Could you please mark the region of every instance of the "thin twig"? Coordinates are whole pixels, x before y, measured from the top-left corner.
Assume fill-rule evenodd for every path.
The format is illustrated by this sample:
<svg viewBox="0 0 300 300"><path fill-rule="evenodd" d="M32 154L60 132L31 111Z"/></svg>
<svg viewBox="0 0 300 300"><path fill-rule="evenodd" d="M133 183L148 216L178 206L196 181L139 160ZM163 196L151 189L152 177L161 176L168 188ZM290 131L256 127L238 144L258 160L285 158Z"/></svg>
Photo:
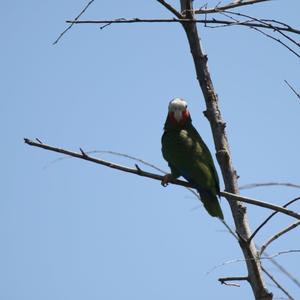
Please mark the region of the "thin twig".
<svg viewBox="0 0 300 300"><path fill-rule="evenodd" d="M123 153L118 152L109 150L96 150L87 152L89 154L100 153L104 153L118 156L130 159L134 161L139 162L145 165L154 169L155 170L164 174L167 174L167 172L154 165L153 164L146 161L144 159L138 158L134 156Z"/></svg>
<svg viewBox="0 0 300 300"><path fill-rule="evenodd" d="M291 249L289 250L281 251L274 254L273 254L266 256L264 256L257 259L261 260L268 260L272 258L274 258L280 256L284 254L296 253L300 253L300 249Z"/></svg>
<svg viewBox="0 0 300 300"><path fill-rule="evenodd" d="M124 157L143 164L155 170L164 174L167 174L167 172L159 168L153 164L148 162L144 160L127 154L109 150L95 150L91 151L87 151L84 153L89 155L92 154L100 153L109 154L117 156ZM191 188L187 187L184 187L188 190L197 198L199 198L199 197L198 193ZM60 161L67 158L71 158L73 156L63 156L65 157L60 157L51 162L54 163L58 161Z"/></svg>
<svg viewBox="0 0 300 300"><path fill-rule="evenodd" d="M239 241L239 237L237 235L225 221L220 219L220 220L227 229L231 235L233 235L234 238L238 241Z"/></svg>
<svg viewBox="0 0 300 300"><path fill-rule="evenodd" d="M250 243L251 241L262 227L265 226L268 221L275 216L278 212L274 211L276 212L274 212L261 223L252 234L249 239L248 242ZM289 206L291 204L299 200L300 200L300 197L296 197L298 198L295 198L288 202L284 205L282 206L285 208Z"/></svg>
<svg viewBox="0 0 300 300"><path fill-rule="evenodd" d="M287 49L292 53L298 57L299 59L300 57L300 55L289 46L283 42L278 38L273 37L272 35L268 34L260 29L255 27L250 27L254 30L271 39L272 39L280 44Z"/></svg>
<svg viewBox="0 0 300 300"><path fill-rule="evenodd" d="M183 15L172 6L168 3L163 0L155 0L164 6L166 8L178 18L181 19L179 18L183 18Z"/></svg>
<svg viewBox="0 0 300 300"><path fill-rule="evenodd" d="M252 260L258 261L265 260L269 260L276 257L287 254L296 253L300 253L300 249L292 249L290 250L282 251L275 253L271 255L259 257L247 258L234 259L226 261L220 264L215 266L205 273L208 275L217 269L221 267L225 266L229 264L233 264L237 263L244 262Z"/></svg>
<svg viewBox="0 0 300 300"><path fill-rule="evenodd" d="M295 297L294 299L284 287L280 284L279 283L274 277L275 276L271 275L262 265L262 270L273 282L287 297L289 297L290 300L295 300Z"/></svg>
<svg viewBox="0 0 300 300"><path fill-rule="evenodd" d="M85 152L78 153L59 148L33 141L29 139L25 138L24 140L26 144L55 152L60 153L82 159L89 161L109 167L115 169L129 173L161 181L163 180L163 176L156 174L144 171L131 168L110 162L91 157ZM273 204L245 197L227 192L224 191L219 194L226 198L228 198L232 200L239 201L255 205L277 211L295 218L300 220L300 215L295 212ZM179 180L174 180L169 183L191 188L195 187L185 181Z"/></svg>
<svg viewBox="0 0 300 300"><path fill-rule="evenodd" d="M85 12L87 9L95 0L90 0L87 4L79 14L74 20L78 20ZM59 36L53 43L53 45L57 44L64 34L71 29L71 27L75 24L69 24L71 25L67 27Z"/></svg>
<svg viewBox="0 0 300 300"><path fill-rule="evenodd" d="M283 186L295 188L299 188L300 190L300 185L295 184L291 183L281 182L267 182L265 183L256 183L244 185L239 187L240 190L246 189L250 189L259 187L276 186Z"/></svg>
<svg viewBox="0 0 300 300"><path fill-rule="evenodd" d="M290 37L277 28L278 27L274 25L271 23L275 23L280 24L285 26L285 28L289 28L290 27L286 24L285 23L274 20L264 19L259 19L246 14L234 12L232 11L225 11L227 12L222 14L225 15L229 14L241 17L247 18L247 22L248 20L252 21L257 22L263 25L267 26L271 29L278 33L293 43L298 47L300 46L300 44Z"/></svg>
<svg viewBox="0 0 300 300"><path fill-rule="evenodd" d="M262 255L265 249L274 241L286 233L290 231L300 225L300 221L298 221L290 225L274 235L268 240L264 243L260 250L260 255Z"/></svg>
<svg viewBox="0 0 300 300"><path fill-rule="evenodd" d="M249 26L250 22L252 21L256 22L261 25L265 26L267 26L262 28L266 28L271 29L276 32L277 32L283 36L285 38L299 47L300 45L300 44L277 28L278 27L271 24L269 20L263 20L252 17L251 16L239 13L232 12L230 11L226 11L226 13L222 12L220 13L223 15L229 18L235 22L237 23L246 24L249 28L254 30L262 34L267 37L272 39L279 43L286 48L295 55L300 58L300 55L289 46L278 38L266 33L258 28L256 27L260 27L262 26L257 26L257 24L254 26ZM242 22L231 16L229 14L241 17L247 18L248 19Z"/></svg>
<svg viewBox="0 0 300 300"><path fill-rule="evenodd" d="M274 265L284 274L292 281L298 286L299 289L300 287L300 281L296 278L289 272L287 271L285 267L284 267L273 258L269 258L269 261ZM264 251L265 255L270 255L265 251Z"/></svg>
<svg viewBox="0 0 300 300"><path fill-rule="evenodd" d="M288 86L294 93L300 100L300 94L291 86L287 80L284 80L284 81Z"/></svg>
<svg viewBox="0 0 300 300"><path fill-rule="evenodd" d="M201 8L197 10L194 11L195 14L205 14L216 13L224 11L230 9L236 8L242 6L256 4L260 2L264 2L269 1L271 0L251 0L247 1L236 1L223 6L216 6L212 8Z"/></svg>
<svg viewBox="0 0 300 300"><path fill-rule="evenodd" d="M223 24L227 26L237 26L258 27L267 29L271 29L270 26L255 22L250 22L246 21L242 22L238 21L232 21L213 19L205 19L201 20L191 19L181 19L177 18L167 19L150 19L132 18L128 19L122 18L110 20L67 20L66 23L77 24L109 24L107 25L113 24L136 23L192 23L215 24ZM280 26L276 26L277 30L285 31L297 34L300 34L300 30L290 27Z"/></svg>

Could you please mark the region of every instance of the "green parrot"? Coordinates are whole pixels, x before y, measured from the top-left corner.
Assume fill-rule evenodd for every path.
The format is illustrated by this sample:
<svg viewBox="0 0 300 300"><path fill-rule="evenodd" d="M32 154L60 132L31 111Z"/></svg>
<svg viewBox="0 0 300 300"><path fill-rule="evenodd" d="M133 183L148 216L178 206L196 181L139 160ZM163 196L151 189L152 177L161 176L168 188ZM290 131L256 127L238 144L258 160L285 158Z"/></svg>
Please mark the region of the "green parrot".
<svg viewBox="0 0 300 300"><path fill-rule="evenodd" d="M218 175L214 165L213 160L208 148L193 125L187 106L187 102L179 98L175 98L169 103L168 114L164 127L164 132L162 136L162 153L164 158L168 163L172 173L165 175L162 183L165 187L171 181L181 176L183 177L196 188L207 211L211 216L224 219L223 214L218 199L220 192Z"/></svg>

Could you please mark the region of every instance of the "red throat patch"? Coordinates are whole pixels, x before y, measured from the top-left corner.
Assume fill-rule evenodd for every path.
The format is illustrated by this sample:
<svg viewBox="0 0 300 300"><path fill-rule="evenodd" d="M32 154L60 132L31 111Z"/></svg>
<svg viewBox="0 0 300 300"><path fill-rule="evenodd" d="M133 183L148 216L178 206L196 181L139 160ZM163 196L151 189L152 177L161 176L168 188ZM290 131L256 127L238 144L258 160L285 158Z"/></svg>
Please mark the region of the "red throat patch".
<svg viewBox="0 0 300 300"><path fill-rule="evenodd" d="M182 113L182 114L181 118L179 122L175 119L174 114L175 113L171 112L169 114L169 119L172 124L177 126L181 126L185 124L189 117L189 113L187 109L185 109Z"/></svg>

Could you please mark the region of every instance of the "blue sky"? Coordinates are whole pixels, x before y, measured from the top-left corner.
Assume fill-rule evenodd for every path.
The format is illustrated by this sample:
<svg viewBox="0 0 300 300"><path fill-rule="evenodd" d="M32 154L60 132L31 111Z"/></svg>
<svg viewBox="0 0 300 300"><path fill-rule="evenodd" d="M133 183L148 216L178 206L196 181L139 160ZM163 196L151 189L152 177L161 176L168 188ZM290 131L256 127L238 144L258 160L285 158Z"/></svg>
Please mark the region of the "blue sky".
<svg viewBox="0 0 300 300"><path fill-rule="evenodd" d="M85 150L113 150L141 158L167 170L167 165L160 152L160 139L169 101L178 96L188 100L194 124L214 154L210 128L202 113L205 108L203 98L197 83L192 60L184 33L178 24L140 24L114 25L101 30L95 25L74 26L55 47L51 44L66 27L65 20L74 18L88 1L1 1L1 56L0 123L2 130L0 225L0 300L71 299L212 299L252 299L252 293L248 284L242 282L240 288L221 286L216 279L223 276L242 276L246 274L244 263L226 264L210 272L213 268L229 260L243 258L239 247L221 223L207 214L198 200L185 189L174 186L163 188L158 182L123 173L76 159L57 160L60 155L24 145L23 138L40 138L43 142L76 151L81 147ZM299 183L299 100L284 83L286 79L299 90L299 59L275 42L245 28L229 28L209 29L199 25L203 46L208 56L211 73L225 121L235 167L240 177L239 185L270 181ZM155 1L96 1L81 19L104 19L126 17L170 17L169 13ZM254 16L277 19L299 28L299 1L278 1L240 9ZM282 187L270 187L242 191L245 195L280 205L300 195L299 190ZM278 215L257 237L256 243L261 244L273 234L295 220ZM300 247L297 229L269 247L269 254ZM277 260L299 279L298 253L279 256ZM266 261L265 266L296 298L300 289ZM270 213L266 210L249 206L250 227L255 228ZM106 154L98 154L102 158L132 166L134 161ZM228 225L233 223L226 200L222 199L221 203ZM270 289L279 297L281 293L266 280ZM195 7L200 7L204 2L195 1ZM299 212L299 203L292 207ZM169 1L177 7L177 1Z"/></svg>

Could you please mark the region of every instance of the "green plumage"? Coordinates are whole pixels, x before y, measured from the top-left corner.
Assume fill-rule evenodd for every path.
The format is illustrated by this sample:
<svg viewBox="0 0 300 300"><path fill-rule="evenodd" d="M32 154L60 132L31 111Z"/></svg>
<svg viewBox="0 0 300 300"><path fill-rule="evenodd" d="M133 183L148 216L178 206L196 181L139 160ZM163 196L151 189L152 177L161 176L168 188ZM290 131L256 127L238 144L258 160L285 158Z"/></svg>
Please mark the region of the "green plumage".
<svg viewBox="0 0 300 300"><path fill-rule="evenodd" d="M215 168L212 157L207 147L197 131L192 124L190 116L183 124L173 124L168 115L164 128L164 132L162 138L162 150L163 156L168 163L171 170L172 177L176 178L182 176L189 182L196 187L200 195L201 200L209 214L212 216L224 219L222 211L219 204L218 197L220 192L218 175Z"/></svg>

